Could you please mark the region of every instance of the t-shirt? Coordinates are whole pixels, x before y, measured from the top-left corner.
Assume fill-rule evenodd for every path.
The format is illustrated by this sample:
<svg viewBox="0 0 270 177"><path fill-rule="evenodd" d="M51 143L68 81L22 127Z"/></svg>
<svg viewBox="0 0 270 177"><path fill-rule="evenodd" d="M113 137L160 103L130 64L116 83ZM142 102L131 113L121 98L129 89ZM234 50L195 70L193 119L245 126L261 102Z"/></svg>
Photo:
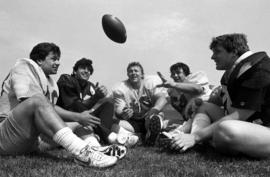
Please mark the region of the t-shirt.
<svg viewBox="0 0 270 177"><path fill-rule="evenodd" d="M0 120L6 117L11 110L18 104L19 104L21 99L31 97L36 94L43 94L49 99L52 104L55 104L59 95L58 88L56 83L50 76L46 77L42 69L31 59L24 58L17 61L2 84L2 88L0 100Z"/></svg>
<svg viewBox="0 0 270 177"><path fill-rule="evenodd" d="M150 76L145 76L145 77L141 86L139 90L137 90L133 89L128 80L123 81L116 86L112 89L113 97L115 105L115 109L116 115L120 115L125 107L131 108L134 112L134 116L132 118L136 119L140 119L144 117L145 113L155 105L155 102L157 98L162 93L165 97L168 91L164 88L160 87L156 87L157 85L162 84L162 82L160 78L156 75L152 75Z"/></svg>

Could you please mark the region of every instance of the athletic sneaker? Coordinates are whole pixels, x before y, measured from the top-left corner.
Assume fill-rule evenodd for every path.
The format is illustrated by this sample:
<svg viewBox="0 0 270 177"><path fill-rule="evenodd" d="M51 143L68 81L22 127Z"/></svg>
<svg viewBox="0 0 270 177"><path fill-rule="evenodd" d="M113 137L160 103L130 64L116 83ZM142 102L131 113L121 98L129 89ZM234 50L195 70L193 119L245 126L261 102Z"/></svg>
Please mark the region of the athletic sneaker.
<svg viewBox="0 0 270 177"><path fill-rule="evenodd" d="M161 132L158 139L158 146L160 149L161 150L167 150L169 148L171 141L172 135L168 132Z"/></svg>
<svg viewBox="0 0 270 177"><path fill-rule="evenodd" d="M94 151L98 151L106 155L110 156L114 156L118 158L118 159L122 159L126 154L127 152L127 148L125 146L113 144L113 145L106 146L102 146L92 147L92 149L96 150Z"/></svg>
<svg viewBox="0 0 270 177"><path fill-rule="evenodd" d="M161 115L155 114L157 115L153 115L150 119L149 126L145 137L145 141L146 145L150 145L151 146L155 145L155 143L159 135L162 130L163 124L163 120Z"/></svg>
<svg viewBox="0 0 270 177"><path fill-rule="evenodd" d="M114 156L109 156L101 152L95 150L91 147L88 145L87 145L79 152L81 153L74 158L75 162L79 164L84 166L93 167L104 168L112 166L116 164L118 158Z"/></svg>

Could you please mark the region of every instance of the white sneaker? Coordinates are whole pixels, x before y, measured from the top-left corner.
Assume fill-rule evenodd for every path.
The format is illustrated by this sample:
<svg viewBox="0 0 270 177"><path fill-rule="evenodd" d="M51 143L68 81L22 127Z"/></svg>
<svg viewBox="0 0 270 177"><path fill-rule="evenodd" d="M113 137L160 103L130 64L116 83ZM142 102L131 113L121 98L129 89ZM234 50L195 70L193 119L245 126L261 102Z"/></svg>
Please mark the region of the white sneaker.
<svg viewBox="0 0 270 177"><path fill-rule="evenodd" d="M117 161L117 157L113 156L109 156L104 154L104 153L94 150L93 148L88 145L87 145L79 152L81 153L74 158L75 162L81 165L91 167L105 168L108 167L115 165Z"/></svg>
<svg viewBox="0 0 270 177"><path fill-rule="evenodd" d="M118 159L122 159L126 154L127 152L127 148L125 146L113 144L113 145L106 146L92 147L92 149L96 150L94 151L98 151L109 156L114 156L118 158Z"/></svg>

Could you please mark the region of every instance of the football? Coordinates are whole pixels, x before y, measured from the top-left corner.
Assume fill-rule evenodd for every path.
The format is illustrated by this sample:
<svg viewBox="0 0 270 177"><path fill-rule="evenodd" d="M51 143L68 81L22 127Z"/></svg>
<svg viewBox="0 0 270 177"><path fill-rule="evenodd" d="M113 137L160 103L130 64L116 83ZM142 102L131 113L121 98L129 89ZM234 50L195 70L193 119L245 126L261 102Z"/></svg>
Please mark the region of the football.
<svg viewBox="0 0 270 177"><path fill-rule="evenodd" d="M108 37L109 38L113 41L119 43L124 43L126 41L127 37L126 30L124 24L116 17L112 15L108 14L107 14L102 17L102 26L105 33Z"/></svg>

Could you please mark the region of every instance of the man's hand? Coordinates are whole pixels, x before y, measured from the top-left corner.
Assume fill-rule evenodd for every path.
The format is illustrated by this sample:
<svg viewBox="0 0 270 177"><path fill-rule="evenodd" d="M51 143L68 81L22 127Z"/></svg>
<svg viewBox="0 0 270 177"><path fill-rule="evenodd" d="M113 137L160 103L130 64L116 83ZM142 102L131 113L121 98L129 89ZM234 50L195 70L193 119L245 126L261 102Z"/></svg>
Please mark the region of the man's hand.
<svg viewBox="0 0 270 177"><path fill-rule="evenodd" d="M166 79L165 78L160 72L157 72L158 75L162 81L162 84L157 85L157 87L160 87L171 88L175 86L175 83L173 81L169 81Z"/></svg>
<svg viewBox="0 0 270 177"><path fill-rule="evenodd" d="M104 98L108 93L108 92L105 86L101 85L100 87L98 82L97 81L95 92L95 96L99 99Z"/></svg>
<svg viewBox="0 0 270 177"><path fill-rule="evenodd" d="M124 107L123 110L122 115L121 113L121 117L125 120L126 120L130 119L134 114L134 112L131 108L127 107Z"/></svg>
<svg viewBox="0 0 270 177"><path fill-rule="evenodd" d="M79 120L78 122L82 125L90 128L90 129L97 126L98 125L100 125L100 120L99 118L92 115L91 116L91 111L85 111L79 114Z"/></svg>
<svg viewBox="0 0 270 177"><path fill-rule="evenodd" d="M193 147L196 143L195 139L195 135L194 134L190 134L180 133L178 134L173 136L173 138L172 138L170 147L173 151L174 150L181 152L185 152L188 149Z"/></svg>
<svg viewBox="0 0 270 177"><path fill-rule="evenodd" d="M163 84L159 84L155 87L161 87L170 88L174 88L175 86L175 82L171 81L167 81L165 82L161 83Z"/></svg>

